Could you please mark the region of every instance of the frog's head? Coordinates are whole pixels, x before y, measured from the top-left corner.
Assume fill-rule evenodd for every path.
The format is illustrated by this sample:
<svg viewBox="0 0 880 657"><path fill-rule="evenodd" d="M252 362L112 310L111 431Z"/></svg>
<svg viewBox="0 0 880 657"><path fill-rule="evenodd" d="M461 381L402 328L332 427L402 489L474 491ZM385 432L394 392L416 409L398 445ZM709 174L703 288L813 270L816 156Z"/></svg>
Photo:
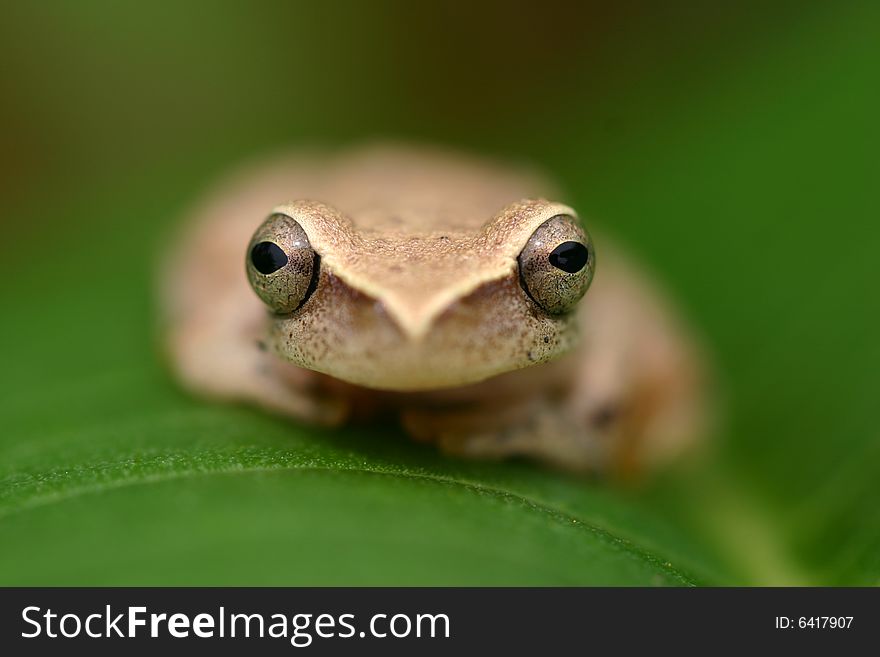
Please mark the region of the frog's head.
<svg viewBox="0 0 880 657"><path fill-rule="evenodd" d="M502 373L555 359L577 342L576 307L590 285L595 267L594 246L568 206L541 200L515 202L477 227L445 217L446 230L437 230L406 217L390 216L361 226L326 204L304 201L278 206L256 232L247 250L247 272L252 288L272 311L270 345L280 356L302 367L322 372L350 383L378 389L413 390L465 385Z"/></svg>

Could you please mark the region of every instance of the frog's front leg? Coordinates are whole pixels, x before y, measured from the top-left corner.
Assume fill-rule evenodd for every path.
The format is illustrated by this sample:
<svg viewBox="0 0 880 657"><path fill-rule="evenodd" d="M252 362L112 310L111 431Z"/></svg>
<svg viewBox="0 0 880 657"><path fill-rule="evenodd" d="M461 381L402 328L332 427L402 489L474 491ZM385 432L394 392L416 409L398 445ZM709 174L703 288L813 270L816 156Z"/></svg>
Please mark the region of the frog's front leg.
<svg viewBox="0 0 880 657"><path fill-rule="evenodd" d="M575 356L578 361L564 404L564 413L574 418L608 447L610 468L617 473L626 476L673 462L696 446L705 435L712 419L706 382L705 357L696 338L681 321L679 313L647 276L614 250L613 245L607 245L602 276L598 277L580 310L583 345Z"/></svg>
<svg viewBox="0 0 880 657"><path fill-rule="evenodd" d="M446 453L458 456L493 460L519 456L539 459L554 466L581 472L606 471L611 454L607 443L599 433L590 431L584 423L567 412L559 401L543 397L534 397L529 399L517 399L503 408L498 407L497 401L465 410L410 410L402 414L404 428L415 438L436 443Z"/></svg>
<svg viewBox="0 0 880 657"><path fill-rule="evenodd" d="M343 423L348 413L347 402L340 396L331 394L322 383L323 375L297 367L280 359L269 348L265 341L265 311L249 298L239 298L229 290L218 290L213 303L179 318L169 336L173 364L181 381L189 388L215 398L252 403L273 412L320 425L335 426Z"/></svg>

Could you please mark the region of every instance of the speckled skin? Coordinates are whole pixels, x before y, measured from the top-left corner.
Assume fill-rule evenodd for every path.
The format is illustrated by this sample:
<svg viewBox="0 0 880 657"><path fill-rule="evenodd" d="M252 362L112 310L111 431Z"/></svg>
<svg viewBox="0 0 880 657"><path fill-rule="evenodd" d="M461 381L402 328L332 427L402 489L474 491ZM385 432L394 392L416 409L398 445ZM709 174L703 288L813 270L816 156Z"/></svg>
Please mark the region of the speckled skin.
<svg viewBox="0 0 880 657"><path fill-rule="evenodd" d="M374 147L343 155L279 158L229 178L195 213L164 270L164 296L172 362L182 381L196 391L218 397L246 400L305 421L329 425L393 412L410 434L457 454L493 458L526 454L573 470L630 470L670 459L698 435L702 417L700 366L691 342L656 291L602 239L596 247L600 264L593 286L572 312L546 311L523 289L519 257L540 225L559 215L577 216L570 207L543 199L552 189L533 174L443 152L395 147ZM271 314L248 285L244 261L255 230L274 211L296 220L321 260L312 295L295 311ZM571 229L554 226L561 239Z"/></svg>

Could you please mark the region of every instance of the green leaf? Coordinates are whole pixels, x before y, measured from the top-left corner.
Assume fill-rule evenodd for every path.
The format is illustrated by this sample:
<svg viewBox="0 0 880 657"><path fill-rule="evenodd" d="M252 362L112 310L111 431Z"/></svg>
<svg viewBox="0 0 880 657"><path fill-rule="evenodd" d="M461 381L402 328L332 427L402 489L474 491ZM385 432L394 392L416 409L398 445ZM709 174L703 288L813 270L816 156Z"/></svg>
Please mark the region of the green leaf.
<svg viewBox="0 0 880 657"><path fill-rule="evenodd" d="M723 29L703 15L698 35L676 13L621 24L596 51L582 52L548 78L545 58L517 74L533 80L554 102L498 103L499 89L473 81L474 108L464 129L451 106L414 107L401 80L378 73L398 58L380 35L390 18L373 9L339 32L364 56L355 75L342 55L329 53L320 70L303 64L322 43L318 32L271 40L274 26L304 23L241 13L237 3L211 3L211 10L167 18L158 7L138 16L108 7L71 10L53 22L21 4L15 18L23 27L0 38L6 61L22 61L17 93L4 99L24 147L6 165L16 176L0 227L0 346L0 585L23 584L501 584L505 585L880 584L880 447L875 400L880 384L880 304L873 286L880 241L876 195L879 103L877 8L853 3L808 9L772 18L725 10ZM688 310L713 355L726 400L714 446L703 462L635 489L578 479L525 463L476 463L445 458L388 426L322 431L245 408L195 399L177 388L162 361L153 287L157 264L176 214L222 166L256 147L309 136L344 142L349 120L360 133L404 131L534 157L561 177L585 217L597 217L655 271ZM447 58L417 59L419 78L445 83ZM166 47L156 49L151 25L170 25ZM305 103L299 88L326 88L328 96ZM37 25L45 48L25 59ZM478 101L504 110L481 122ZM430 98L458 98L451 89L437 88ZM79 57L55 57L66 43ZM332 75L358 84L325 84Z"/></svg>
<svg viewBox="0 0 880 657"><path fill-rule="evenodd" d="M3 442L3 462L16 461L16 468L5 468L0 491L0 521L4 534L0 579L7 584L346 584L544 584L623 583L690 584L694 580L658 555L584 517L576 503L590 504L590 488L525 466L484 466L441 462L431 449L415 447L394 431L316 432L246 410L192 402L170 388L160 372L152 380L117 372L89 383L56 389L48 398L65 400L64 419L46 418L43 392L34 400L16 399L14 440ZM91 405L87 416L71 422L70 412Z"/></svg>

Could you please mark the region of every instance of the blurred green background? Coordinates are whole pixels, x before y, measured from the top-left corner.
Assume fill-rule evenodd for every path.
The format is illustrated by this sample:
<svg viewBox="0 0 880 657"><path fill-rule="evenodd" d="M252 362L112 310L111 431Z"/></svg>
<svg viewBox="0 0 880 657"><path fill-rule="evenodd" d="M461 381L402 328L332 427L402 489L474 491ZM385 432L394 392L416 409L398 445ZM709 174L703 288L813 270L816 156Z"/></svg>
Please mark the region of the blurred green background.
<svg viewBox="0 0 880 657"><path fill-rule="evenodd" d="M0 35L0 354L0 584L880 584L880 474L878 301L880 104L880 6L876 3L663 3L510 3L486 4L219 2L129 4L86 2L4 3ZM523 463L481 464L445 459L390 429L315 431L244 408L207 403L180 392L159 359L154 282L156 258L187 208L215 177L246 158L302 144L340 146L381 136L435 142L493 155L535 161L561 180L573 205L628 245L676 295L710 346L724 391L726 415L707 462L635 490L580 481Z"/></svg>

